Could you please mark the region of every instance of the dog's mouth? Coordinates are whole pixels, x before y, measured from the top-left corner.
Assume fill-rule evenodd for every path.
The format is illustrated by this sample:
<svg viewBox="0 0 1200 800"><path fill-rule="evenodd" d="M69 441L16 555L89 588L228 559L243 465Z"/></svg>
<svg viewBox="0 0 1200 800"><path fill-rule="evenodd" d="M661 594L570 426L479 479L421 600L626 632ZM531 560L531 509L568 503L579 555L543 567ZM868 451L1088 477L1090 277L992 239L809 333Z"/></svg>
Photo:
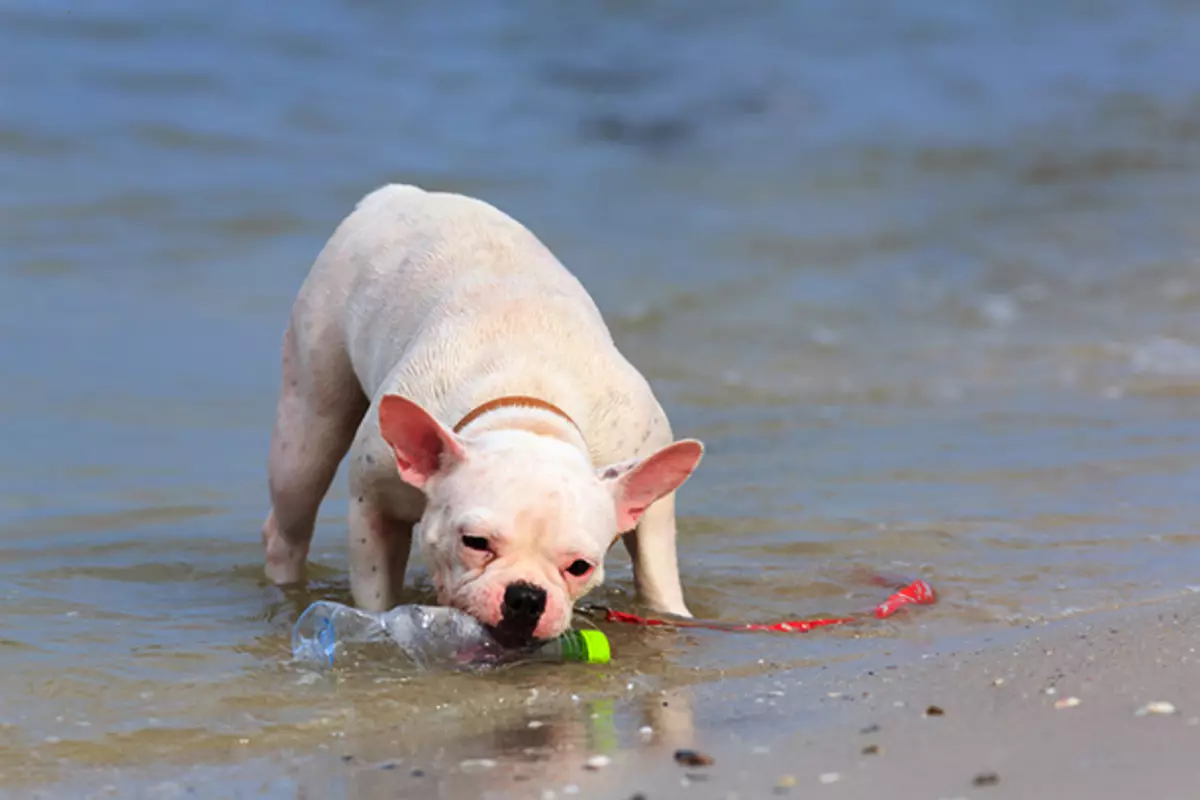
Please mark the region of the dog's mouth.
<svg viewBox="0 0 1200 800"><path fill-rule="evenodd" d="M513 625L503 620L499 625L486 627L494 640L503 647L509 649L523 649L535 646L545 641L533 635L533 627Z"/></svg>

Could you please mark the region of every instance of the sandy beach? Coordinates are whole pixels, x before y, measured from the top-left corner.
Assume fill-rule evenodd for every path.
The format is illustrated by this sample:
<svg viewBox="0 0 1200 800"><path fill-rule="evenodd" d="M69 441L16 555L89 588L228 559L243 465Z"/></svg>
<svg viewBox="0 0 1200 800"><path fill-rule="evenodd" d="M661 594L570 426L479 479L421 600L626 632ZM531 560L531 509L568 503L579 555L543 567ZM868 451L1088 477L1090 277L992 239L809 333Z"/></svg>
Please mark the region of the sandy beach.
<svg viewBox="0 0 1200 800"><path fill-rule="evenodd" d="M1194 798L1196 746L1200 745L1200 690L1197 686L1200 600L1189 597L990 633L984 638L930 646L902 638L868 656L847 653L818 666L700 684L619 703L640 710L607 715L578 697L553 699L494 718L476 735L449 738L407 728L346 737L317 754L297 754L295 769L263 791L309 797L554 798L726 798L789 797L923 799L928 798ZM147 792L201 792L208 769L165 775L147 771L137 783ZM222 780L253 797L254 760L223 767ZM690 765L675 757L680 749L693 751Z"/></svg>
<svg viewBox="0 0 1200 800"><path fill-rule="evenodd" d="M519 707L489 720L476 736L439 736L435 728L349 729L326 747L292 750L289 768L280 769L278 755L197 766L160 764L135 770L94 770L27 796L68 797L276 796L378 798L664 798L879 797L891 800L1023 798L1129 798L1165 800L1195 797L1195 751L1200 742L1200 656L1200 597L1189 597L1002 631L972 642L927 647L910 639L897 639L889 651L830 659L826 665L706 683L619 703L642 710L609 715L575 695ZM680 749L693 751L692 764L679 762ZM218 775L219 794L209 782Z"/></svg>
<svg viewBox="0 0 1200 800"><path fill-rule="evenodd" d="M850 676L832 676L775 696L773 705L750 718L697 727L695 748L714 758L713 766L689 769L675 764L668 753L629 750L614 761L620 779L593 792L582 774L579 796L715 797L942 798L1195 798L1197 748L1200 743L1200 600L1192 598L1010 630L967 649L937 647L912 660L855 665ZM746 704L770 688L749 687Z"/></svg>

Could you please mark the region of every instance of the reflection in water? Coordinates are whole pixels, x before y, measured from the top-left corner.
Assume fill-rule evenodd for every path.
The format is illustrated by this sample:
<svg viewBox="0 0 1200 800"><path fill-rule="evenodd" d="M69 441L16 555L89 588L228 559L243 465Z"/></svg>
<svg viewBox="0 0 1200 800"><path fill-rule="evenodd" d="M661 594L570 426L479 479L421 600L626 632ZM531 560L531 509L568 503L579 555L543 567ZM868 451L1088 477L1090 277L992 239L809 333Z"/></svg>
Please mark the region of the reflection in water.
<svg viewBox="0 0 1200 800"><path fill-rule="evenodd" d="M444 14L440 4L306 0L281 17L245 3L212 10L117 2L78 9L22 0L0 8L0 45L8 68L0 103L0 469L0 785L16 793L48 781L65 797L112 784L114 795L212 786L290 796L453 792L505 785L604 785L610 773L579 767L610 738L642 747L637 730L647 723L664 751L687 741L697 715L726 724L751 715L721 687L786 667L799 674L917 642L1148 599L1195 582L1200 280L1200 80L1193 65L1200 10L1178 2L955 5L922 1L886 9L860 2L773 3L749 8L664 2L612 3L548 14L538 2ZM584 281L671 413L674 428L709 445L704 465L681 494L683 570L691 607L707 618L761 620L854 612L878 598L854 577L860 569L929 578L943 597L939 606L865 630L794 637L610 629L617 660L610 666L515 669L476 678L402 674L380 667L315 679L287 664L289 625L312 599L346 599L342 480L320 520L309 587L283 593L262 581L258 527L265 512L265 458L284 322L297 287L321 244L356 199L388 179L477 194L526 221ZM619 549L597 604L631 607L629 562ZM429 600L428 580L419 576L406 601Z"/></svg>
<svg viewBox="0 0 1200 800"><path fill-rule="evenodd" d="M694 745L690 689L678 688L649 694L622 704L630 710L618 713L613 699L574 702L547 709L534 702L499 721L486 735L459 738L438 748L408 731L387 742L345 742L348 751L340 756L346 775L346 793L357 798L392 797L410 792L449 797L477 797L492 789L520 791L523 784L561 789L574 785L598 794L621 779L621 750L633 745L668 764L675 750ZM588 759L599 754L615 760L612 768L587 769Z"/></svg>

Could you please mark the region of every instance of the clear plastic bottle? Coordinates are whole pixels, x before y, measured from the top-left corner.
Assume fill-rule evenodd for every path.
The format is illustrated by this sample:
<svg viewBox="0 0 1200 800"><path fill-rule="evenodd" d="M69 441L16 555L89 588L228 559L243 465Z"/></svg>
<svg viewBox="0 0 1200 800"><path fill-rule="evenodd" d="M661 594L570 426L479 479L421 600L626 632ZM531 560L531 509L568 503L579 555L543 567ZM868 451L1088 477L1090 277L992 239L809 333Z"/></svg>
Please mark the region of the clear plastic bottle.
<svg viewBox="0 0 1200 800"><path fill-rule="evenodd" d="M515 662L540 661L569 661L606 664L610 656L608 640L601 631L589 630L569 631L556 639L531 648L512 650L498 644L479 621L466 613L446 607L406 605L381 613L369 612L332 601L320 601L311 605L297 620L292 633L293 656L298 661L321 667L331 666L353 655L363 658L379 657L395 662L397 654L417 669L444 668L477 668Z"/></svg>

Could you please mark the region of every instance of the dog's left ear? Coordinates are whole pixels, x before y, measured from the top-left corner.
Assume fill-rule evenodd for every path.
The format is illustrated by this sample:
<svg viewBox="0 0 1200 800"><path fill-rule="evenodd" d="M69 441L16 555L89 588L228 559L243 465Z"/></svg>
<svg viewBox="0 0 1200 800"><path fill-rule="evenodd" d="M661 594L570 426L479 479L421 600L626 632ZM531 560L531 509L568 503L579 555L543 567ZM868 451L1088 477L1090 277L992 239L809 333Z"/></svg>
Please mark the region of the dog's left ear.
<svg viewBox="0 0 1200 800"><path fill-rule="evenodd" d="M454 433L443 426L418 404L400 395L386 395L380 400L379 413L380 434L393 450L402 480L418 489L422 489L433 476L450 468L464 459L466 454L462 444Z"/></svg>
<svg viewBox="0 0 1200 800"><path fill-rule="evenodd" d="M625 532L632 530L650 505L675 490L687 480L701 460L704 450L702 443L693 439L685 439L667 446L648 457L613 465L599 470L599 476L613 494L617 515L618 531Z"/></svg>

